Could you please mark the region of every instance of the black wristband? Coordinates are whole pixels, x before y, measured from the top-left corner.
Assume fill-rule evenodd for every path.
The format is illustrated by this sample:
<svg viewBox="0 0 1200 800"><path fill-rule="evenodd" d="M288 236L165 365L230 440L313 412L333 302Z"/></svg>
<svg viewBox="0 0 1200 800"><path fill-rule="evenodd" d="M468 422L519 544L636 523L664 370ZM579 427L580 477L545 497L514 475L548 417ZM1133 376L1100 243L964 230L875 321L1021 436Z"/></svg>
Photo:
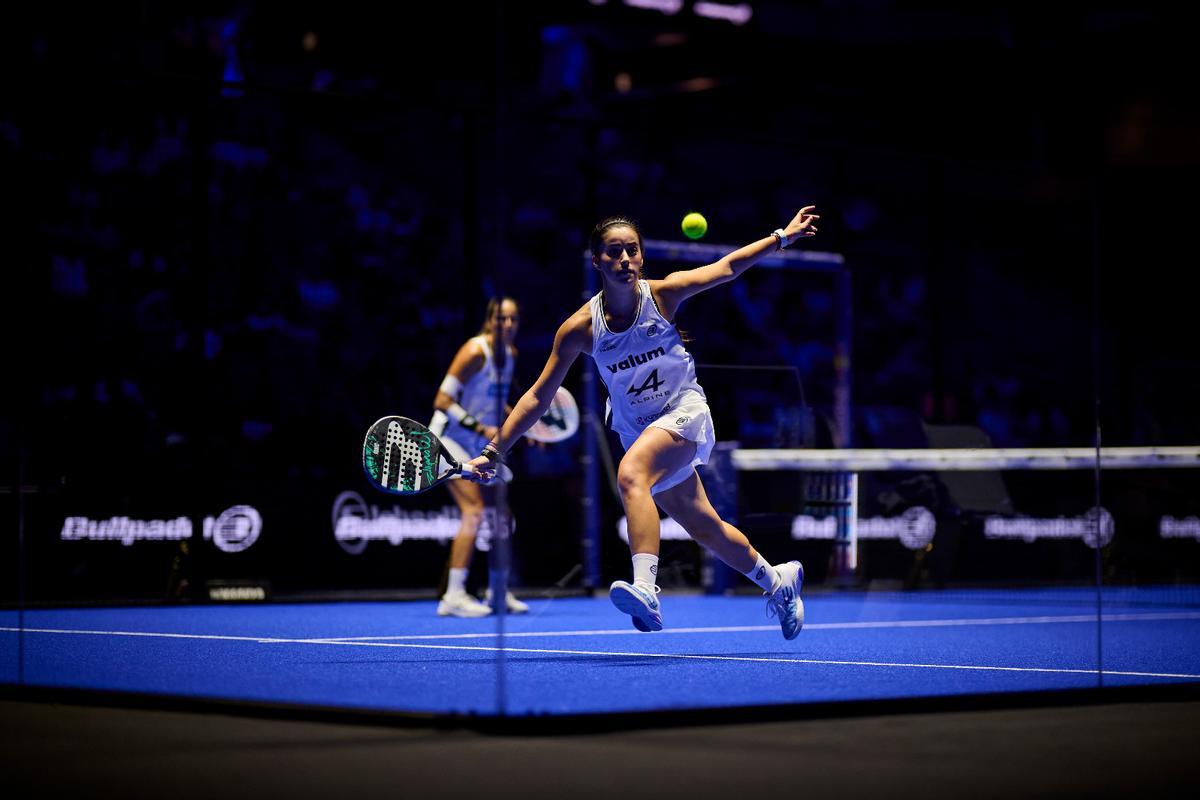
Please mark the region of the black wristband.
<svg viewBox="0 0 1200 800"><path fill-rule="evenodd" d="M497 463L502 463L503 459L503 456L499 450L490 443L484 447L480 454L481 457L487 458L490 462Z"/></svg>
<svg viewBox="0 0 1200 800"><path fill-rule="evenodd" d="M470 414L466 414L460 419L459 424L463 427L477 433L480 426L478 420Z"/></svg>

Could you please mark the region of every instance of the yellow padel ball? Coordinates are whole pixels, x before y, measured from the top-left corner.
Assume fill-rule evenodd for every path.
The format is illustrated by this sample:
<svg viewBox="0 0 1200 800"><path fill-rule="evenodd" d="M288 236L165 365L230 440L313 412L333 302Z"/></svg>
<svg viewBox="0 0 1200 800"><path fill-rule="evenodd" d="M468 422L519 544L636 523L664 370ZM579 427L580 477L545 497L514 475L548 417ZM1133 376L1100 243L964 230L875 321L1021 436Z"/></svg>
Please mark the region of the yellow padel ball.
<svg viewBox="0 0 1200 800"><path fill-rule="evenodd" d="M684 215L681 226L683 233L689 238L694 240L703 237L707 230L707 222L704 216L696 212L692 212Z"/></svg>

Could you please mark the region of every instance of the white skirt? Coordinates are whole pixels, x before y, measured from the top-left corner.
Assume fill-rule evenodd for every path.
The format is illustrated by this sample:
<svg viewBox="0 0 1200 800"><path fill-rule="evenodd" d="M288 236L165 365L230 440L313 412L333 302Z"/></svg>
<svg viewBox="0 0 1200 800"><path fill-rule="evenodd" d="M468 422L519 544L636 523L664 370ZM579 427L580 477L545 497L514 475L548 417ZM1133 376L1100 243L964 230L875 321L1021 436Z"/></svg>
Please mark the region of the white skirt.
<svg viewBox="0 0 1200 800"><path fill-rule="evenodd" d="M690 394L683 399L678 406L649 424L643 431L652 428L662 428L696 444L696 451L690 464L663 478L651 488L652 495L661 493L678 485L691 476L698 465L706 465L715 444L715 431L710 410L704 398L695 394ZM638 437L620 434L622 444L627 452Z"/></svg>

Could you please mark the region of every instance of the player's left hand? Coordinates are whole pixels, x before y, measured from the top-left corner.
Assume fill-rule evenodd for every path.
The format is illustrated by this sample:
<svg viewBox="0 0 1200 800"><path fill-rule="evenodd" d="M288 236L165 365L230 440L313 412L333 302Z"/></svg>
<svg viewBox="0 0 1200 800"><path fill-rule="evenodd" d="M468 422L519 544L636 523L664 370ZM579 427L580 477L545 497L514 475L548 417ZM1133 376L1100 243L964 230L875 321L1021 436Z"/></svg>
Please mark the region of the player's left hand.
<svg viewBox="0 0 1200 800"><path fill-rule="evenodd" d="M814 223L820 219L820 215L813 213L817 207L811 205L801 208L795 216L784 229L790 243L802 238L810 238L816 235L818 229Z"/></svg>

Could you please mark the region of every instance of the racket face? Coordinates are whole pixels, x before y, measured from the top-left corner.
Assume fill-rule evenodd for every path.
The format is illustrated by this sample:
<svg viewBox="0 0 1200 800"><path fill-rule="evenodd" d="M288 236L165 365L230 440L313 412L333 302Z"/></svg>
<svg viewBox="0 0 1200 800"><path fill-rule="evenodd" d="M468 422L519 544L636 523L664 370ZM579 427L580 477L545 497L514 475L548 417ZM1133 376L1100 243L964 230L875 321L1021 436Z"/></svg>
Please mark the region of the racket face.
<svg viewBox="0 0 1200 800"><path fill-rule="evenodd" d="M411 419L390 415L375 422L367 432L363 447L363 467L368 478L375 487L392 494L415 494L436 486L458 470L458 465L446 455L442 444L427 427Z"/></svg>
<svg viewBox="0 0 1200 800"><path fill-rule="evenodd" d="M524 435L538 442L551 443L561 442L573 436L578 431L580 416L578 406L569 391L560 386L557 391L548 410Z"/></svg>

